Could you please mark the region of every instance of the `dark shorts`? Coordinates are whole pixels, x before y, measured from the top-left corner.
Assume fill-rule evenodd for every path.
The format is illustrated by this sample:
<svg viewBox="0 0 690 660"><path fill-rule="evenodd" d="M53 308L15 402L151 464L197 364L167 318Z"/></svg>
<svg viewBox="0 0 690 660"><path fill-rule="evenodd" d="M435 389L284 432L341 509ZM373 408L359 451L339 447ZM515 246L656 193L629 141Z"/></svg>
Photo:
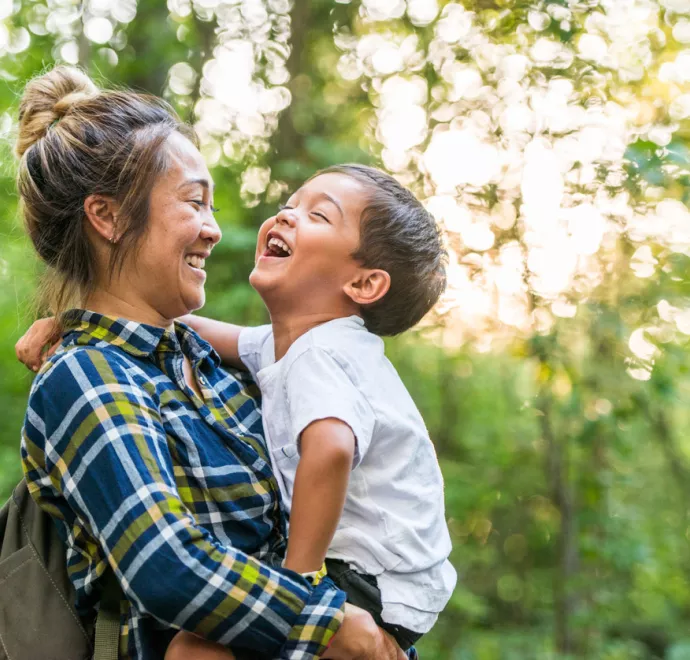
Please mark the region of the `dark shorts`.
<svg viewBox="0 0 690 660"><path fill-rule="evenodd" d="M380 627L393 636L400 647L405 651L409 649L421 638L422 634L407 629L403 627L384 622L381 617L382 610L381 593L377 585L377 579L373 576L359 573L354 570L346 563L340 560L326 559L326 565L329 578L335 583L337 587L346 592L348 602L369 612Z"/></svg>

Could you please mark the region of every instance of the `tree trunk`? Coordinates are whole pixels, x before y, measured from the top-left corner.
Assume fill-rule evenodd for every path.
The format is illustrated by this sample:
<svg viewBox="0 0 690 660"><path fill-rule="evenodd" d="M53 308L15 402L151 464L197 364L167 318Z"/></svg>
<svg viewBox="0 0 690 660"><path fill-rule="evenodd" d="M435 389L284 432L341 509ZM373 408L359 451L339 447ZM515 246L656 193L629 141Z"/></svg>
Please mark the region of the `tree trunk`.
<svg viewBox="0 0 690 660"><path fill-rule="evenodd" d="M194 88L190 97L190 106L187 115L187 121L192 124L195 119L195 107L201 97L201 85L203 77L203 67L205 63L210 57L213 51L215 31L215 26L214 22L200 20L194 12L194 25L197 35L199 45L196 54L194 66L197 76Z"/></svg>
<svg viewBox="0 0 690 660"><path fill-rule="evenodd" d="M304 151L304 140L302 135L296 130L294 122L294 106L301 101L300 97L298 76L304 71L306 45L311 15L311 0L293 0L293 5L290 16L291 34L291 50L286 63L290 78L287 86L291 94L292 99L290 104L281 114L273 141L274 153L273 162L277 164L286 160L299 160ZM286 181L291 188L302 183L300 175L291 178L289 170L279 173L279 177Z"/></svg>
<svg viewBox="0 0 690 660"><path fill-rule="evenodd" d="M539 397L539 408L542 413L540 419L542 434L547 445L546 458L547 479L550 485L551 497L560 512L560 531L558 539L558 567L553 584L554 590L555 644L559 653L575 653L578 647L572 628L572 618L577 609L578 598L573 586L574 579L579 569L579 553L577 543L577 525L575 499L569 476L569 458L567 440L558 437L554 430L551 392L545 383Z"/></svg>
<svg viewBox="0 0 690 660"><path fill-rule="evenodd" d="M140 0L137 9L137 28L129 32L129 45L134 49L136 56L136 62L130 69L128 79L128 85L136 90L142 91L161 96L164 90L170 65L175 62L176 48L170 48L171 44L177 45L175 34L170 30L170 34L161 39L161 31L168 31L168 21L169 15L167 4L160 0Z"/></svg>
<svg viewBox="0 0 690 660"><path fill-rule="evenodd" d="M653 434L661 448L670 470L672 476L685 503L690 502L690 468L679 453L674 440L669 421L665 412L660 406L653 406L647 397L640 395L635 398L638 405L645 415L654 433ZM684 509L687 518L688 512L687 505Z"/></svg>
<svg viewBox="0 0 690 660"><path fill-rule="evenodd" d="M88 74L90 74L90 66L92 58L91 49L91 43L85 34L84 29L84 24L85 4L87 3L81 2L81 9L82 14L81 23L81 32L77 40L78 50L78 62L80 67Z"/></svg>

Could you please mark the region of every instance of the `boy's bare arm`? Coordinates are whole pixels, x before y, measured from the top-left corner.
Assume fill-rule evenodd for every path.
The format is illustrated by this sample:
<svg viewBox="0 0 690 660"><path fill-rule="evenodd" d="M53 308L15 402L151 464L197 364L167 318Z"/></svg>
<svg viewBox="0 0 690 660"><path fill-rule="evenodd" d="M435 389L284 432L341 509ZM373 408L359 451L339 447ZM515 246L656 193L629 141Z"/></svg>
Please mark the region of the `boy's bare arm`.
<svg viewBox="0 0 690 660"><path fill-rule="evenodd" d="M59 329L53 317L36 320L16 344L15 349L17 359L30 369L37 372L43 363L58 348L60 341Z"/></svg>
<svg viewBox="0 0 690 660"><path fill-rule="evenodd" d="M223 362L238 368L245 368L239 357L238 344L239 335L243 327L196 315L189 314L182 316L179 320L192 328L205 340L211 344Z"/></svg>
<svg viewBox="0 0 690 660"><path fill-rule="evenodd" d="M301 455L296 474L290 517L290 530L285 567L301 573L317 571L321 568L343 509L355 450L355 437L350 427L340 420L330 418L313 422L301 434Z"/></svg>

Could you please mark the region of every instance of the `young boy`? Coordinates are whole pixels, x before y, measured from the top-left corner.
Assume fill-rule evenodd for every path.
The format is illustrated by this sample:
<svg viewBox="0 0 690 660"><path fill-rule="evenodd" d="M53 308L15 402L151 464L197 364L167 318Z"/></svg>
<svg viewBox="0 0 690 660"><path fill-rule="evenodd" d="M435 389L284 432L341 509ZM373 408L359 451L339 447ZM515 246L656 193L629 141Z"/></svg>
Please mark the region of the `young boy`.
<svg viewBox="0 0 690 660"><path fill-rule="evenodd" d="M445 253L435 220L412 194L386 173L359 165L329 167L309 180L260 229L251 284L265 301L273 325L247 329L195 316L182 318L210 342L226 362L247 368L261 388L265 433L274 468L290 518L286 567L304 574L318 574L325 561L328 575L347 592L349 601L368 610L405 650L432 627L455 587L456 573L448 561L451 545L444 517L443 482L435 453L420 414L391 363L385 358L382 336L399 334L415 325L437 301L445 286Z"/></svg>
<svg viewBox="0 0 690 660"><path fill-rule="evenodd" d="M456 574L448 559L451 545L444 515L443 483L435 452L419 412L385 353L381 336L396 335L414 326L434 305L445 286L445 254L437 224L417 199L389 175L360 165L341 165L324 170L306 182L277 214L262 225L257 239L256 264L249 281L267 304L272 326L244 328L197 316L182 319L209 341L225 362L249 370L261 389L265 434L274 469L290 520L286 567L316 581L322 578L324 563L329 577L348 594L348 601L367 610L405 651L430 630L455 587ZM182 632L175 641L177 657L211 658L232 657L226 650Z"/></svg>

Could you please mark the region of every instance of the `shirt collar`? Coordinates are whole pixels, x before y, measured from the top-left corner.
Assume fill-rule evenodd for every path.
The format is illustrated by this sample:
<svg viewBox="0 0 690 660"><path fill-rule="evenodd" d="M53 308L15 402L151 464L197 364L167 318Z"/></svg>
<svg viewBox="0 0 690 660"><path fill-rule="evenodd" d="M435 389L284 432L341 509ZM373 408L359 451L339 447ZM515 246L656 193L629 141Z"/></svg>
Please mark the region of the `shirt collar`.
<svg viewBox="0 0 690 660"><path fill-rule="evenodd" d="M155 353L172 352L182 352L194 363L207 358L218 368L221 359L212 347L188 326L175 320L174 332L168 329L141 323L126 319L109 316L86 310L72 309L63 315L63 335L67 338L74 333L72 342L80 345L106 343L117 347L135 357L148 357Z"/></svg>

